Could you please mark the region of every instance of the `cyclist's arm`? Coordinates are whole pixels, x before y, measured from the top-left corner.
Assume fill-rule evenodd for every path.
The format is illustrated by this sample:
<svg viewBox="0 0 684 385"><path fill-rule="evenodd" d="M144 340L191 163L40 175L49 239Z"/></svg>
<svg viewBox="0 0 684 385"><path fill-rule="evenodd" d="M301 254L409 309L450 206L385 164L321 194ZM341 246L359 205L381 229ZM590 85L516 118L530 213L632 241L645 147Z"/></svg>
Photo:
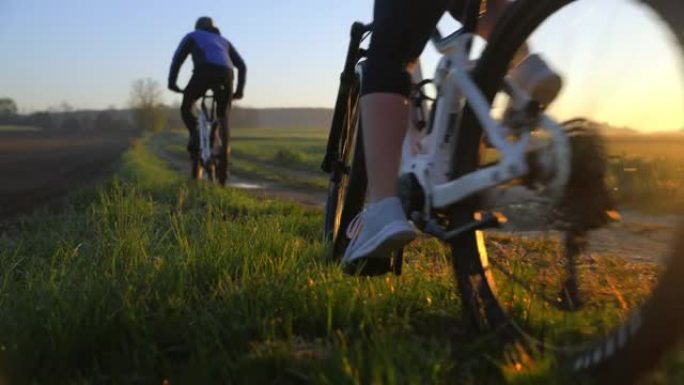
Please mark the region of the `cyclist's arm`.
<svg viewBox="0 0 684 385"><path fill-rule="evenodd" d="M188 33L184 38L179 45L173 57L170 69L168 80L168 85L175 85L177 80L178 74L183 63L189 54L191 53L194 42Z"/></svg>
<svg viewBox="0 0 684 385"><path fill-rule="evenodd" d="M246 65L243 59L233 45L229 42L229 54L231 61L235 67L238 71L238 77L236 91L237 94L242 94L243 92L246 80L246 71L247 73Z"/></svg>

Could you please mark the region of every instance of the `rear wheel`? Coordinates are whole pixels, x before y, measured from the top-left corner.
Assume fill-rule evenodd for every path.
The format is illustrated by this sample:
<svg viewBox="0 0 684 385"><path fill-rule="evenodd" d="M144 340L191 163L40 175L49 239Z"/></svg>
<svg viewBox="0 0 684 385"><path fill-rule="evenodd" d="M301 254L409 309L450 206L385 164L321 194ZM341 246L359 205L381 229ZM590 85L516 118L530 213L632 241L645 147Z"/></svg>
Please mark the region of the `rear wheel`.
<svg viewBox="0 0 684 385"><path fill-rule="evenodd" d="M190 159L191 175L192 179L197 180L202 178L203 174L203 169L199 154L195 153L190 155L191 161Z"/></svg>
<svg viewBox="0 0 684 385"><path fill-rule="evenodd" d="M223 186L226 184L229 174L230 140L228 131L226 127L222 127L217 121L215 124L217 132L214 138L220 139L217 151L217 155L215 155L216 173L216 178L219 184Z"/></svg>
<svg viewBox="0 0 684 385"><path fill-rule="evenodd" d="M604 377L600 383L633 383L639 373L655 364L680 334L684 316L684 289L675 280L684 274L684 262L669 249L675 239L682 239L677 229L684 212L684 158L684 136L678 130L684 126L684 78L682 48L684 37L684 3L680 1L653 1L643 4L625 1L518 0L502 18L473 72L476 81L493 104L493 115L504 117L496 109L507 105L507 97L500 91L503 79L523 42L530 41L533 53L539 53L564 77L564 90L547 112L558 121L566 121L573 153L572 172L563 199L550 203L524 204L496 207L509 217L509 224L500 231L467 233L452 242L453 263L466 312L478 327L498 331L508 340L522 343L538 352L553 352L559 366L577 373L595 372ZM496 155L482 149L482 133L472 112L466 110L455 153L454 173L456 177L477 169L485 158L496 159ZM479 209L478 201L454 205L449 213L451 227L472 221ZM611 222L617 218L613 210L621 213L622 221ZM681 241L677 252L684 252Z"/></svg>

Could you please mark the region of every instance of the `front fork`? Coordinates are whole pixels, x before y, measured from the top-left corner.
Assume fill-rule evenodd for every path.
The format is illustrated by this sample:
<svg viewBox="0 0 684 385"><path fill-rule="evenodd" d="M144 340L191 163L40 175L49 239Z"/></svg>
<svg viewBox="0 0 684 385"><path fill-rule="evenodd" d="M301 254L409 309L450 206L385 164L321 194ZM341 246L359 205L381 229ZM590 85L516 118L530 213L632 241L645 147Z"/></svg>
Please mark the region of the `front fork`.
<svg viewBox="0 0 684 385"><path fill-rule="evenodd" d="M350 41L343 70L340 76L340 86L338 92L326 149L325 155L321 165L322 171L331 175L332 182L338 182L341 176L340 169L340 143L343 139L342 136L344 132L345 116L347 109L346 103L356 81L356 66L360 59L365 56L365 51L360 48L361 43L364 35L372 29L372 25L365 25L359 22L354 22L351 28L350 35Z"/></svg>

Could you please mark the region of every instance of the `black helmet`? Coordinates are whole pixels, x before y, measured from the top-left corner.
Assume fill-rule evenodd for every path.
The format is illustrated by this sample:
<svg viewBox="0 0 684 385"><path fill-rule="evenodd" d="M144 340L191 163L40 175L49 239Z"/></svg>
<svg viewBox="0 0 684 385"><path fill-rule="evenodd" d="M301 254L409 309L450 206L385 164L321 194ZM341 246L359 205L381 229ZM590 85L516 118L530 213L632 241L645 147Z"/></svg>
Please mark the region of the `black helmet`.
<svg viewBox="0 0 684 385"><path fill-rule="evenodd" d="M195 25L195 29L199 29L208 30L215 29L213 21L210 17L206 16L203 16L198 18Z"/></svg>

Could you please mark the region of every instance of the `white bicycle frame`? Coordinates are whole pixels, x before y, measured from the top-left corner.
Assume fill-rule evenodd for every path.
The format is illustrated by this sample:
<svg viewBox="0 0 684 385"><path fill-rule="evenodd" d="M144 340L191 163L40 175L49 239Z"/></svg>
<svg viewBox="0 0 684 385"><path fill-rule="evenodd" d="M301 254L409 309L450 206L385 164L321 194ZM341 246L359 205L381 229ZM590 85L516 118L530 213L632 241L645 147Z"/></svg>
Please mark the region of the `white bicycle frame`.
<svg viewBox="0 0 684 385"><path fill-rule="evenodd" d="M200 109L198 119L198 126L200 142L200 157L203 164L205 164L212 158L211 140L212 126L213 122L210 121L201 107Z"/></svg>
<svg viewBox="0 0 684 385"><path fill-rule="evenodd" d="M198 127L200 142L200 157L203 168L212 160L214 148L221 148L222 145L221 136L213 132L212 127L217 123L216 119L212 120L206 115L204 101L205 103L205 98L203 97L200 103L202 104L198 115ZM214 141L215 141L213 148L212 147L212 135L215 135ZM206 172L203 177L209 178ZM213 111L215 107L211 107ZM213 98L211 103L214 103Z"/></svg>
<svg viewBox="0 0 684 385"><path fill-rule="evenodd" d="M562 126L543 113L536 120L534 129L547 131L553 145L535 150L531 129L523 130L514 142L506 138L513 130L500 124L491 114L491 106L468 72L471 63L468 58L469 44L473 39L472 35L463 34L446 40L438 48L443 56L438 66L434 79L439 93L433 122L427 122L433 128L427 135L415 126L412 118L404 141L400 174L413 173L425 192L425 202L423 206L422 219L429 219L432 209L442 209L476 194L482 194L483 209L493 208L498 205L535 200L553 199L561 194L570 175L570 147L568 138ZM501 153L500 161L494 165L483 168L451 180L450 175L455 138L459 138L460 121L466 101L477 117L490 144ZM553 176L542 193L520 186L503 188L498 186L528 174L529 167L526 155L531 151L542 152L543 165ZM507 90L515 105L523 105L530 100L528 95L507 81ZM413 75L416 84L423 79L419 68ZM412 102L411 116L418 113ZM358 67L357 72L362 76Z"/></svg>

